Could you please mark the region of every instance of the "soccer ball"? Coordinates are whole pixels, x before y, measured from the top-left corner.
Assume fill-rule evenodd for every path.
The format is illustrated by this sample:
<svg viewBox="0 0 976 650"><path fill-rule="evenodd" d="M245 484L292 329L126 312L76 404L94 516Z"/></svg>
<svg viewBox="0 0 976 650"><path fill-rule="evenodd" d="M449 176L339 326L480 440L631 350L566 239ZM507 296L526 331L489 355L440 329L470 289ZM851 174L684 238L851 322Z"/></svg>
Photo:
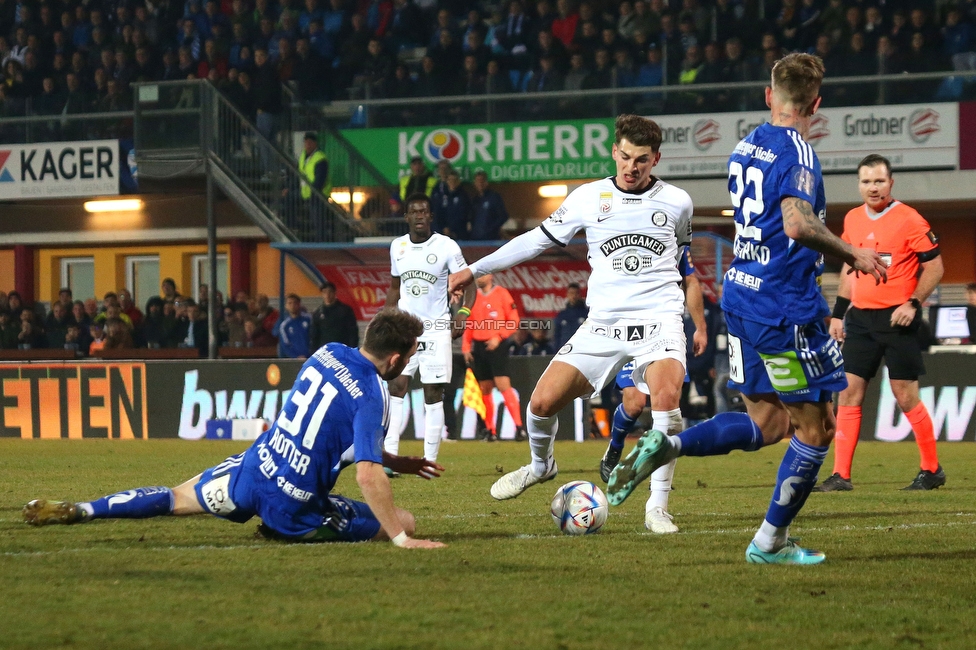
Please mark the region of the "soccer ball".
<svg viewBox="0 0 976 650"><path fill-rule="evenodd" d="M555 523L564 534L571 535L583 535L597 532L606 522L608 514L608 503L606 497L600 488L592 483L585 481L574 481L564 485L558 489L551 503L550 512Z"/></svg>

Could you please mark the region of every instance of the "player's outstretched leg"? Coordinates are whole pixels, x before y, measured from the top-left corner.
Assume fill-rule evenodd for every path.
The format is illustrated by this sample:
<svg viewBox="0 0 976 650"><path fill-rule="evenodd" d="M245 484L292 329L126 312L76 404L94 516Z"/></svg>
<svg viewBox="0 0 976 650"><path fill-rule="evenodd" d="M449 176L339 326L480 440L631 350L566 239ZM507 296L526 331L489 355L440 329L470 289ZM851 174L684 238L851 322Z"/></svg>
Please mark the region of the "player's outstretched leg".
<svg viewBox="0 0 976 650"><path fill-rule="evenodd" d="M637 445L612 473L608 486L607 496L610 504L619 505L624 502L637 485L650 476L652 472L672 459L682 455L695 456L725 455L735 450L754 451L763 446L762 433L749 416L741 413L723 413L690 428L675 436L669 437L658 431L649 431L638 441Z"/></svg>
<svg viewBox="0 0 976 650"><path fill-rule="evenodd" d="M789 536L789 526L803 506L813 487L828 450L827 446L806 445L795 436L791 441L779 468L776 486L765 519L746 551L746 558L749 563L792 564L817 564L825 560L824 554L810 549L801 548Z"/></svg>
<svg viewBox="0 0 976 650"><path fill-rule="evenodd" d="M424 456L427 460L436 461L438 455L444 427L444 407L443 402L437 402L433 404L425 404L425 421Z"/></svg>
<svg viewBox="0 0 976 650"><path fill-rule="evenodd" d="M552 452L554 440L558 425L557 415L543 418L535 415L529 406L527 410L528 431L532 463L507 474L496 481L490 491L492 497L499 500L515 498L531 486L551 480L555 477L558 471Z"/></svg>
<svg viewBox="0 0 976 650"><path fill-rule="evenodd" d="M175 504L173 491L167 487L154 486L134 489L106 496L95 501L75 503L65 502L53 502L42 499L33 500L24 507L23 514L25 522L32 525L69 524L81 523L100 518L147 518L172 514Z"/></svg>

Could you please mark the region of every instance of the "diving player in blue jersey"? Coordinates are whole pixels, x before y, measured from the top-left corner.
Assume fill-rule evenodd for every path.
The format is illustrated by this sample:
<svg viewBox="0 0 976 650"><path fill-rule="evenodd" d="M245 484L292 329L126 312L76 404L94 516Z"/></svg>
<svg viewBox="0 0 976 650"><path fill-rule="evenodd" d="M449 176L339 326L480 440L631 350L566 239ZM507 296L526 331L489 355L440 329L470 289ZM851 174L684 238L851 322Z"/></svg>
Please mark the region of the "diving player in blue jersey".
<svg viewBox="0 0 976 650"><path fill-rule="evenodd" d="M745 553L749 563L816 564L824 561L824 554L797 546L789 536L789 527L815 483L836 427L830 402L832 392L846 387L842 354L823 323L829 309L818 288L824 253L839 257L855 271L872 275L879 282L886 277L886 265L874 250L854 248L834 235L824 226L825 202L820 166L812 147L803 140L820 102L819 91L824 72L822 60L809 54L789 54L774 65L765 99L771 110L770 122L757 128L738 144L729 160L729 188L736 219L735 259L725 275L723 301L729 333L730 386L742 390L749 414L724 413L670 438L656 430L647 432L628 456L615 468L608 484L609 503L618 505L654 470L680 455L703 456L726 454L734 450L753 451L782 439L794 426L796 431L783 459L765 519Z"/></svg>
<svg viewBox="0 0 976 650"><path fill-rule="evenodd" d="M634 427L647 402L647 396L637 388L633 378L636 363L630 360L616 375L616 385L622 392L622 400L615 411L612 420L611 439L600 463L600 475L604 482L608 482L610 474L620 459L626 437ZM668 511L669 494L672 485L675 460L653 472L650 482L650 494L645 506L645 528L657 534L666 534L678 532L678 528L673 522L673 517ZM693 343L693 352L697 357L705 351L708 341L703 294L700 283L696 276L689 248L682 247L677 269L684 280L685 302L696 328ZM686 373L685 382L689 381Z"/></svg>
<svg viewBox="0 0 976 650"><path fill-rule="evenodd" d="M386 308L369 324L360 350L334 343L322 347L305 362L274 424L245 451L231 457L177 487L143 487L80 503L33 500L24 507L25 522L34 525L83 523L102 518L144 518L168 515L211 514L241 524L256 516L262 518L261 532L267 536L288 541L310 542L390 540L397 546L408 548L438 548L443 543L412 538L416 525L412 513L395 507L384 464L397 472L416 474L424 478L437 477L444 468L429 460L388 455L382 449L388 421L389 396L383 381L398 377L417 348L417 338L424 332L422 321L405 312ZM356 463L356 477L366 504L331 493L341 469Z"/></svg>

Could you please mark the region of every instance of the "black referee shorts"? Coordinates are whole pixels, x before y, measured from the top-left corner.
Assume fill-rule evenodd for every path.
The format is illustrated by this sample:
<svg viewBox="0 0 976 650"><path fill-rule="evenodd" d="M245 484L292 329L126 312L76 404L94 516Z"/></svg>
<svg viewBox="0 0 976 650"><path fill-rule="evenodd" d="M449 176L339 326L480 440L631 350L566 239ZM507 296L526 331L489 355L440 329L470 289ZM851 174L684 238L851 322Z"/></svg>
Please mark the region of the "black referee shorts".
<svg viewBox="0 0 976 650"><path fill-rule="evenodd" d="M509 356L508 347L504 341L493 351L488 350L484 341L474 341L472 349L473 362L472 371L478 381L492 380L496 377L509 377Z"/></svg>
<svg viewBox="0 0 976 650"><path fill-rule="evenodd" d="M845 317L845 340L843 346L844 365L847 372L869 380L875 376L883 358L886 363L890 379L905 380L917 380L925 371L918 334L921 317L919 312L910 326L891 326L890 320L895 307L883 309L860 309L851 307Z"/></svg>

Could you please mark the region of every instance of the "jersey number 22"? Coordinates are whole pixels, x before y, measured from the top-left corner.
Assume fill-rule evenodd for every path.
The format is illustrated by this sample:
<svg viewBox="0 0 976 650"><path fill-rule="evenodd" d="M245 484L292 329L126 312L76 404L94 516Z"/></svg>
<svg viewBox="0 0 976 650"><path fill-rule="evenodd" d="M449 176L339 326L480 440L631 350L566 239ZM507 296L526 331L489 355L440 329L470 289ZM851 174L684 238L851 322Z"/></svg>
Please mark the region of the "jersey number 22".
<svg viewBox="0 0 976 650"><path fill-rule="evenodd" d="M764 205L762 188L764 179L762 169L754 167L748 167L744 169L741 163L734 161L729 163L729 176L735 183L735 191L729 190L733 206L741 211L743 224L736 222L736 235L740 238L752 239L758 241L762 241L762 232L760 228L750 224L752 217L764 211ZM752 185L754 197L746 196L748 185Z"/></svg>

